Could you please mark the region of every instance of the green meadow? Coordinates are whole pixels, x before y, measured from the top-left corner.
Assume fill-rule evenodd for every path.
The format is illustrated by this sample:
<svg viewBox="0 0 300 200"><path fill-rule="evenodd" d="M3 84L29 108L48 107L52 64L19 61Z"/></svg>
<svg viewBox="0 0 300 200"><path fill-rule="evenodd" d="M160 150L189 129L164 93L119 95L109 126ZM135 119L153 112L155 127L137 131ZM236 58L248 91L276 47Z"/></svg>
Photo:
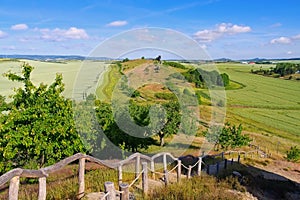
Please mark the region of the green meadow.
<svg viewBox="0 0 300 200"><path fill-rule="evenodd" d="M276 146L275 143L300 145L300 82L295 80L286 80L279 78L275 78L267 77L250 73L251 68L255 70L261 67L272 67L270 66L237 64L231 63L227 63L225 64L216 64L217 68L222 72L229 74L231 80L242 84L245 87L226 91L227 101L227 120L237 124L241 123L246 131L252 132L260 141L259 137L264 137L266 143L271 143L270 148Z"/></svg>

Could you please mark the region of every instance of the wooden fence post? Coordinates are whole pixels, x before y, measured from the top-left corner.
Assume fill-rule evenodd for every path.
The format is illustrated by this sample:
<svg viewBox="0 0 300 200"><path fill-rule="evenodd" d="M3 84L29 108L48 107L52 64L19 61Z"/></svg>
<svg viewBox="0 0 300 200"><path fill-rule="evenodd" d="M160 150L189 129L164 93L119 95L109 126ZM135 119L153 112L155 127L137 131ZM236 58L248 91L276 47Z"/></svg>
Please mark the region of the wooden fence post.
<svg viewBox="0 0 300 200"><path fill-rule="evenodd" d="M152 175L152 179L155 179L155 165L154 160L151 160L150 166Z"/></svg>
<svg viewBox="0 0 300 200"><path fill-rule="evenodd" d="M9 200L18 200L18 194L20 178L19 176L17 176L13 177L10 181L9 190Z"/></svg>
<svg viewBox="0 0 300 200"><path fill-rule="evenodd" d="M233 157L231 160L231 165L233 165Z"/></svg>
<svg viewBox="0 0 300 200"><path fill-rule="evenodd" d="M122 182L122 165L119 165L118 168L118 180L119 186Z"/></svg>
<svg viewBox="0 0 300 200"><path fill-rule="evenodd" d="M167 157L165 156L167 156L164 152L163 157L163 162L164 174L164 178L165 184L167 187L168 183L168 177L167 162Z"/></svg>
<svg viewBox="0 0 300 200"><path fill-rule="evenodd" d="M224 158L224 152L221 153L222 161Z"/></svg>
<svg viewBox="0 0 300 200"><path fill-rule="evenodd" d="M114 183L109 181L108 181L104 183L105 189L105 193L108 193L108 196L106 196L106 200L115 200L116 198L116 194L114 186Z"/></svg>
<svg viewBox="0 0 300 200"><path fill-rule="evenodd" d="M144 194L146 194L147 196L148 192L148 173L147 162L143 162L142 165L143 174L142 175L142 187Z"/></svg>
<svg viewBox="0 0 300 200"><path fill-rule="evenodd" d="M192 178L191 177L192 166L190 164L189 166L187 176L188 179Z"/></svg>
<svg viewBox="0 0 300 200"><path fill-rule="evenodd" d="M216 174L220 173L219 172L219 162L217 162L216 169Z"/></svg>
<svg viewBox="0 0 300 200"><path fill-rule="evenodd" d="M85 174L85 158L80 158L79 161L79 173L78 177L79 187L77 199L81 199L84 195L85 187L85 182L84 178Z"/></svg>
<svg viewBox="0 0 300 200"><path fill-rule="evenodd" d="M120 200L129 200L129 185L126 183L120 183L119 186L119 188L121 192L120 196Z"/></svg>
<svg viewBox="0 0 300 200"><path fill-rule="evenodd" d="M137 178L140 172L140 155L137 155L136 159L135 170L135 178Z"/></svg>
<svg viewBox="0 0 300 200"><path fill-rule="evenodd" d="M199 160L197 174L199 176L201 176L201 172L202 168L201 170L202 164L202 157L199 157Z"/></svg>
<svg viewBox="0 0 300 200"><path fill-rule="evenodd" d="M210 169L210 165L208 163L207 168L207 173L209 176L210 171L209 167Z"/></svg>
<svg viewBox="0 0 300 200"><path fill-rule="evenodd" d="M165 172L167 169L167 161L166 154L163 154L163 168Z"/></svg>
<svg viewBox="0 0 300 200"><path fill-rule="evenodd" d="M46 177L42 177L40 178L39 179L39 189L38 196L38 200L46 200Z"/></svg>
<svg viewBox="0 0 300 200"><path fill-rule="evenodd" d="M237 162L240 163L240 155L239 153Z"/></svg>
<svg viewBox="0 0 300 200"><path fill-rule="evenodd" d="M180 182L181 176L181 160L178 159L177 162L178 162L177 173L177 182Z"/></svg>
<svg viewBox="0 0 300 200"><path fill-rule="evenodd" d="M224 165L224 169L227 169L227 159L225 159Z"/></svg>

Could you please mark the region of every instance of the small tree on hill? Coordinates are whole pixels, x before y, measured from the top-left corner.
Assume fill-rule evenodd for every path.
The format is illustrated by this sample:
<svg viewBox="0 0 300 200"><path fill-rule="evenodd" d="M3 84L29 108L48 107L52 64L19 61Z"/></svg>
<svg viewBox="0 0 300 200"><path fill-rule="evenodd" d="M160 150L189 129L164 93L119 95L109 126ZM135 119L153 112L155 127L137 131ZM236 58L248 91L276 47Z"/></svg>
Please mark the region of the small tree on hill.
<svg viewBox="0 0 300 200"><path fill-rule="evenodd" d="M234 148L243 146L248 145L251 140L248 135L243 135L242 132L242 127L240 124L237 128L235 125L231 126L230 127L230 123L226 123L224 127L218 126L214 126L212 127L208 130L204 132L204 134L209 142L213 142L215 144L215 148L219 149L220 146L222 150L223 149Z"/></svg>
<svg viewBox="0 0 300 200"><path fill-rule="evenodd" d="M292 146L288 152L287 150L287 160L289 161L298 162L296 161L300 160L300 149L297 148L297 146L293 146L293 148Z"/></svg>

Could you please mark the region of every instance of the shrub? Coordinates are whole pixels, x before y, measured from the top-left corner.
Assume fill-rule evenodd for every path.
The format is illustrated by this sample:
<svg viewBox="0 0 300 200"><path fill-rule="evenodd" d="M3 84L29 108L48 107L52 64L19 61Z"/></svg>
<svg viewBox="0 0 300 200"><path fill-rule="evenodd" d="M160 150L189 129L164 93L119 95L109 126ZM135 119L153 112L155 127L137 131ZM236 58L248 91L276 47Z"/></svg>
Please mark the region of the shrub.
<svg viewBox="0 0 300 200"><path fill-rule="evenodd" d="M292 146L288 152L287 150L287 160L289 161L296 162L300 160L300 149L297 148L297 146L293 146L293 148Z"/></svg>

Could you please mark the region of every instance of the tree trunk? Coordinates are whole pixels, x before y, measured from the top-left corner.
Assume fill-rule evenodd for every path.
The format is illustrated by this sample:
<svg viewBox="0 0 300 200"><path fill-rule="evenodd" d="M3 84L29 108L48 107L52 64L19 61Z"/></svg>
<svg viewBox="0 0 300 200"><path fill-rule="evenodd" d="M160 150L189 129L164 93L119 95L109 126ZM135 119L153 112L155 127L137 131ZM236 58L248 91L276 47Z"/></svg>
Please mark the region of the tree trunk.
<svg viewBox="0 0 300 200"><path fill-rule="evenodd" d="M164 146L164 137L162 137L164 136L160 137L160 145L161 147Z"/></svg>

